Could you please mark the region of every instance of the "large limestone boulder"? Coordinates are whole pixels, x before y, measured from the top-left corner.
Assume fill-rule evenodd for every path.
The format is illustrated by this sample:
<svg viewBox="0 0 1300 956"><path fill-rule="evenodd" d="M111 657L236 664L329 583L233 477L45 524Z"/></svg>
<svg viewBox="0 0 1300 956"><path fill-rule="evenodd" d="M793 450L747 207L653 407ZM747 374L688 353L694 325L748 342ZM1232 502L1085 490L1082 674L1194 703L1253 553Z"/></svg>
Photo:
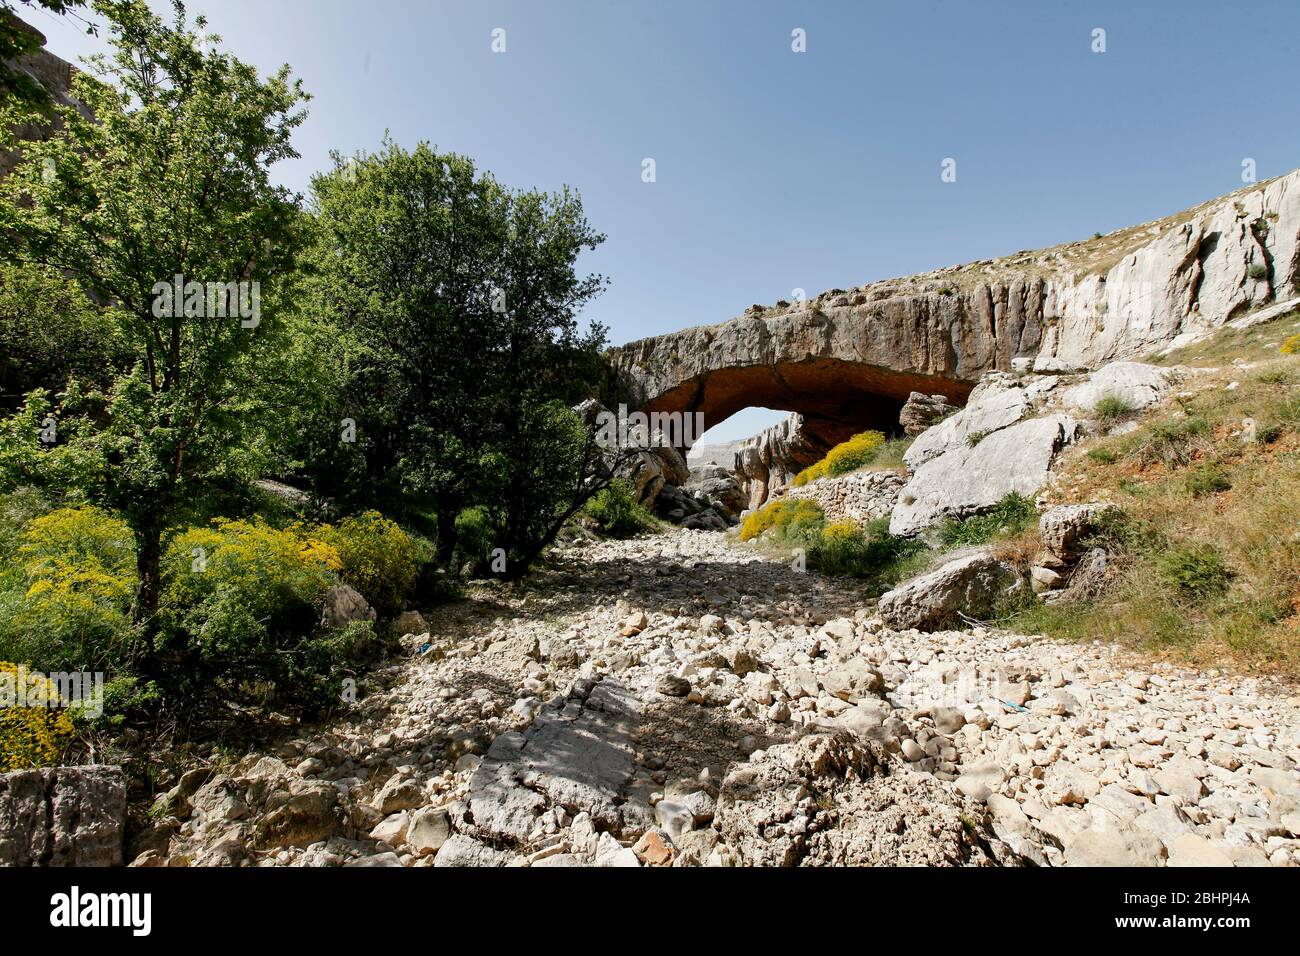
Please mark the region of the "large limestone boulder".
<svg viewBox="0 0 1300 956"><path fill-rule="evenodd" d="M1034 395L1024 388L995 379L977 386L965 408L921 434L908 449L904 456L905 464L914 470L950 451L966 447L974 436L983 436L1021 421L1032 413Z"/></svg>
<svg viewBox="0 0 1300 956"><path fill-rule="evenodd" d="M899 423L907 436L918 436L937 421L958 411L958 407L949 403L945 395L927 395L920 392L912 391L899 414Z"/></svg>
<svg viewBox="0 0 1300 956"><path fill-rule="evenodd" d="M1066 562L1078 557L1079 547L1088 535L1096 531L1104 517L1115 510L1113 505L1094 502L1083 504L1060 505L1047 509L1041 516L1039 522L1039 532L1044 549L1052 555Z"/></svg>
<svg viewBox="0 0 1300 956"><path fill-rule="evenodd" d="M330 588L325 595L322 626L329 628L338 628L355 621L376 621L377 613L357 590L348 585L339 585Z"/></svg>
<svg viewBox="0 0 1300 956"><path fill-rule="evenodd" d="M748 508L748 497L735 476L726 468L715 466L692 469L689 481L685 485L685 489L693 495L723 505L730 513L738 513Z"/></svg>
<svg viewBox="0 0 1300 956"><path fill-rule="evenodd" d="M915 628L923 630L937 630L963 615L978 618L993 612L998 602L1017 593L1025 585L1019 569L984 550L953 557L937 568L910 579L883 595L879 600L878 614L888 626L898 629Z"/></svg>
<svg viewBox="0 0 1300 956"><path fill-rule="evenodd" d="M1019 422L982 437L970 435L965 444L955 446L920 467L905 486L891 515L890 532L896 535L912 536L946 518L960 519L989 509L1012 491L1031 498L1047 483L1051 465L1063 447L1074 440L1078 433L1078 424L1070 416L1055 414Z"/></svg>
<svg viewBox="0 0 1300 956"><path fill-rule="evenodd" d="M1115 362L1106 365L1090 374L1085 382L1065 390L1062 401L1086 411L1092 411L1103 398L1110 397L1117 398L1131 409L1138 410L1157 404L1174 384L1175 375L1171 370L1147 364L1132 362Z"/></svg>

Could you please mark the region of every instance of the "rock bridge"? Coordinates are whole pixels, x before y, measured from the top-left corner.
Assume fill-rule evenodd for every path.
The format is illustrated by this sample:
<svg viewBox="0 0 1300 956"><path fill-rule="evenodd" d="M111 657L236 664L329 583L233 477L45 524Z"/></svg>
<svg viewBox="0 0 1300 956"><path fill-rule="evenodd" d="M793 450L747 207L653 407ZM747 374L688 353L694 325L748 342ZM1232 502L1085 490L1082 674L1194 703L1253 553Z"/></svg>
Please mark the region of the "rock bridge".
<svg viewBox="0 0 1300 956"><path fill-rule="evenodd" d="M706 429L749 406L788 410L801 416L750 440L737 453L736 471L746 480L766 485L819 458L829 447L866 428L898 432L898 412L912 391L941 395L960 405L984 373L1027 365L1050 371L1093 367L1199 338L1241 313L1300 293L1300 170L1162 219L1077 242L824 293L807 301L752 307L729 321L639 340L608 351L607 362L618 398L645 412L701 413Z"/></svg>

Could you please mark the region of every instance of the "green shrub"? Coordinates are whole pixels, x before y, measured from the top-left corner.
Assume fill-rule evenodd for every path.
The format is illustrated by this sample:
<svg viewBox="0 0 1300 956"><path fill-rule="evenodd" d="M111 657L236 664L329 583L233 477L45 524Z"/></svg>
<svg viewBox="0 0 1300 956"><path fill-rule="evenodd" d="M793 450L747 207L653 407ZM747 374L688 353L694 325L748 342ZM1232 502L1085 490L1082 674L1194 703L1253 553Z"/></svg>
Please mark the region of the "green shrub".
<svg viewBox="0 0 1300 956"><path fill-rule="evenodd" d="M586 511L596 524L601 533L614 538L628 538L652 526L654 518L637 502L634 486L625 479L617 478L595 495L586 505Z"/></svg>
<svg viewBox="0 0 1300 956"><path fill-rule="evenodd" d="M885 436L880 431L867 431L856 435L832 448L823 459L798 473L792 482L796 486L802 486L823 477L833 477L849 473L870 465L885 445Z"/></svg>
<svg viewBox="0 0 1300 956"><path fill-rule="evenodd" d="M1037 517L1037 510L1032 501L1016 492L1011 492L999 501L989 512L959 520L949 520L942 525L939 533L942 544L949 548L969 546L983 544L997 537L1009 537L1024 531Z"/></svg>
<svg viewBox="0 0 1300 956"><path fill-rule="evenodd" d="M337 551L340 564L338 571L340 578L360 592L381 615L392 616L401 612L418 574L414 541L396 524L373 510L343 519L335 525L321 525L314 535Z"/></svg>
<svg viewBox="0 0 1300 956"><path fill-rule="evenodd" d="M338 635L318 632L323 594L334 582L342 560L332 546L295 528L279 530L258 521L216 519L210 527L190 529L171 540L163 559L164 586L160 610L164 662L170 665L160 676L169 695L196 708L206 701L229 701L247 704L290 703L313 707L323 703L337 684L340 644Z"/></svg>
<svg viewBox="0 0 1300 956"><path fill-rule="evenodd" d="M804 499L780 499L765 505L750 514L741 526L740 536L741 540L751 540L770 531L773 538L785 540L794 539L810 539L820 532L825 520L823 511L815 502Z"/></svg>
<svg viewBox="0 0 1300 956"><path fill-rule="evenodd" d="M1195 599L1205 599L1222 593L1227 589L1231 574L1219 549L1209 543L1194 543L1172 548L1156 555L1155 563L1158 572L1164 580L1178 589L1184 596Z"/></svg>
<svg viewBox="0 0 1300 956"><path fill-rule="evenodd" d="M46 671L115 669L127 665L133 653L133 633L127 615L136 584L133 536L124 523L97 508L60 508L27 521L18 537L19 543L0 598L0 655Z"/></svg>
<svg viewBox="0 0 1300 956"><path fill-rule="evenodd" d="M882 519L860 528L853 522L836 522L826 526L808 548L808 564L822 573L855 577L867 582L869 594L877 595L923 569L930 559L929 549L920 540L893 536L888 533L888 519Z"/></svg>
<svg viewBox="0 0 1300 956"><path fill-rule="evenodd" d="M1131 414L1134 410L1132 405L1123 395L1108 393L1100 397L1094 406L1093 412L1100 421L1107 424L1116 422Z"/></svg>
<svg viewBox="0 0 1300 956"><path fill-rule="evenodd" d="M1267 266L1261 263L1252 263L1247 270L1247 274L1251 279L1259 281L1267 278L1268 272Z"/></svg>

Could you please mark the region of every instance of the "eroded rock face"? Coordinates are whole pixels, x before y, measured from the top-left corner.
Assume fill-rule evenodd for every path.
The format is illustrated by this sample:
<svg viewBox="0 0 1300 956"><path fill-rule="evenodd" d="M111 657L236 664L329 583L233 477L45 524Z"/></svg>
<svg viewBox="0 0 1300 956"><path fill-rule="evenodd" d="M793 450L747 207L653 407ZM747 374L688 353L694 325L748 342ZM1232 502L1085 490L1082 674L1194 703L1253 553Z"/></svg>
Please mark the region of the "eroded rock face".
<svg viewBox="0 0 1300 956"><path fill-rule="evenodd" d="M757 508L779 491L789 485L797 471L821 459L834 446L805 428L803 415L794 414L782 422L763 431L740 444L735 454L733 471L748 497L747 508Z"/></svg>
<svg viewBox="0 0 1300 956"><path fill-rule="evenodd" d="M120 767L95 765L20 771L0 775L0 866L64 866L87 867L117 866L122 864L125 814L125 787Z"/></svg>
<svg viewBox="0 0 1300 956"><path fill-rule="evenodd" d="M912 392L900 413L899 422L906 436L917 436L943 418L958 411L958 407L949 403L945 395L928 395L918 392Z"/></svg>
<svg viewBox="0 0 1300 956"><path fill-rule="evenodd" d="M1078 435L1078 424L1067 415L1054 414L1045 417L1029 419L983 436L971 436L976 443L957 446L921 466L903 489L891 516L890 532L897 535L914 535L946 518L960 519L990 509L1012 491L1031 498L1046 484L1051 466L1060 450Z"/></svg>
<svg viewBox="0 0 1300 956"><path fill-rule="evenodd" d="M878 612L883 621L891 627L933 630L959 619L961 615L978 618L985 616L1002 600L1016 593L1024 584L1020 571L1009 563L983 550L950 558L937 568L906 581L882 596L879 601Z"/></svg>

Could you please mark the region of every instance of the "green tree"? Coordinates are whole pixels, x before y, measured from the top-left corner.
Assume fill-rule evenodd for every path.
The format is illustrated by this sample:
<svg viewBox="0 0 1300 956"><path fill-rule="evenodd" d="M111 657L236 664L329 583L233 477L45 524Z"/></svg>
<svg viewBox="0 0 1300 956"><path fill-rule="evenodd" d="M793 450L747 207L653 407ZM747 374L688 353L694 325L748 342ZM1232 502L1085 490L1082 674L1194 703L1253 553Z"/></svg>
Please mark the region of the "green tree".
<svg viewBox="0 0 1300 956"><path fill-rule="evenodd" d="M268 170L276 161L295 156L290 135L303 119L305 95L286 67L264 80L253 67L222 51L201 17L191 27L179 1L171 23L155 15L142 0L95 0L92 7L107 23L112 54L91 60L98 80L80 74L73 90L94 116L93 122L74 109L58 108L61 124L46 141L23 144L26 159L1 186L0 232L23 263L35 263L71 276L119 322L133 361L111 388L108 424L94 435L107 465L100 497L123 514L135 537L139 586L132 613L150 634L159 592L159 567L164 535L183 509L210 484L255 475L259 464L257 436L267 399L265 368L274 361L283 324L274 321L301 238L298 197L270 181ZM0 128L13 131L22 117L22 104L8 103L0 117ZM169 284L181 276L183 296L169 295Z"/></svg>
<svg viewBox="0 0 1300 956"><path fill-rule="evenodd" d="M605 288L604 276L579 274L576 263L583 251L595 249L606 238L589 226L579 195L567 188L556 194L533 190L507 193L501 206L505 239L492 270L492 281L499 297L492 316L494 331L486 383L495 405L489 421L494 445L500 451L499 468L489 475L488 506L508 557L507 575L521 575L561 528L609 478L605 457L595 442L593 432L565 407L593 393L600 374L599 352L605 341L605 328L594 324L584 328L577 317L582 308Z"/></svg>
<svg viewBox="0 0 1300 956"><path fill-rule="evenodd" d="M358 491L392 509L398 495L430 499L438 517L438 555L446 562L455 544L455 517L469 501L489 432L484 426L491 409L490 384L484 376L493 343L491 271L504 241L501 187L464 156L437 153L425 143L409 152L387 141L378 154L336 159L336 169L313 179L313 201L318 216L308 308L333 326L336 366L344 369L343 417L356 421L354 445L364 462L364 479L355 489L334 488L344 498ZM333 422L327 421L325 454L335 477L344 455Z"/></svg>
<svg viewBox="0 0 1300 956"><path fill-rule="evenodd" d="M365 460L365 490L391 510L396 495L429 499L437 515L438 557L446 563L454 552L457 514L471 503L487 507L497 546L507 550L509 567L519 574L593 491L586 480L598 474L600 456L573 413L554 407L584 397L594 389L604 329L581 327L576 314L604 287L603 277L578 275L576 260L604 239L589 226L575 192L509 191L463 156L439 153L425 143L409 152L387 141L378 154L336 159L336 169L313 180L313 201L318 215L308 310L332 325L336 367L346 367L343 406L356 410L356 445ZM335 466L339 456L323 448Z"/></svg>
<svg viewBox="0 0 1300 956"><path fill-rule="evenodd" d="M14 409L22 405L23 397L35 388L45 388L58 393L74 377L86 388L105 388L125 356L117 324L108 320L75 282L54 271L37 266L22 266L0 262L0 408Z"/></svg>

